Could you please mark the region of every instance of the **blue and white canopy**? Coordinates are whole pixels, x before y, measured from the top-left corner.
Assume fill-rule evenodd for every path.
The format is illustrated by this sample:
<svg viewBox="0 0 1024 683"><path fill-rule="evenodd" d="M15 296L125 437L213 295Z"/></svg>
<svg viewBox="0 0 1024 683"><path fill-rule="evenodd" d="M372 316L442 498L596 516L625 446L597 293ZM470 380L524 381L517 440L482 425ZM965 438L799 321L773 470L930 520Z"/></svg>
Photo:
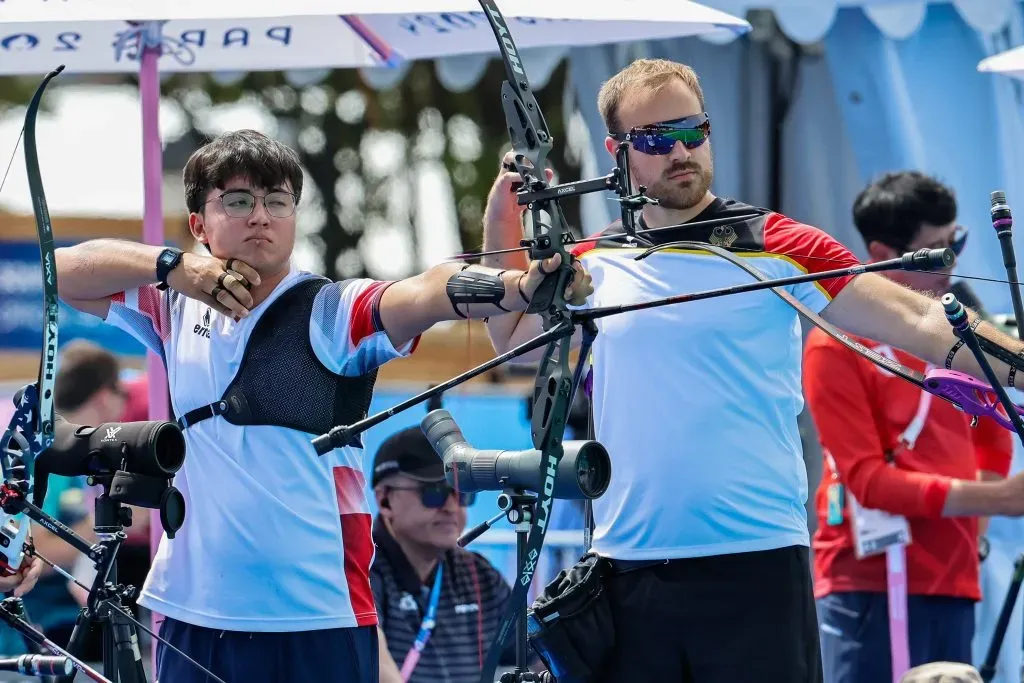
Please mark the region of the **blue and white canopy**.
<svg viewBox="0 0 1024 683"><path fill-rule="evenodd" d="M497 54L494 35L476 0L280 0L150 0L142 4L134 0L0 0L0 74L42 73L63 62L70 74L137 71L137 55L142 34L137 22L158 22L164 51L159 64L160 72L207 72L396 66L412 60L471 54ZM622 0L616 4L584 0L507 0L499 3L517 45L523 49L553 46L579 46L713 34L723 39L749 31L749 23L723 11L685 0Z"/></svg>

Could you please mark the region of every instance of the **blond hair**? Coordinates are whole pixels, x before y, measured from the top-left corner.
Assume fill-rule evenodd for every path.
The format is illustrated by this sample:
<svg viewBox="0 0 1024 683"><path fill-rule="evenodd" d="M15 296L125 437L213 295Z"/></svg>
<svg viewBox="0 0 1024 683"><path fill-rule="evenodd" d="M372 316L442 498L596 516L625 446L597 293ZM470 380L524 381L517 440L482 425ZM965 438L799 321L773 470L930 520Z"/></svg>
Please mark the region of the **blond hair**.
<svg viewBox="0 0 1024 683"><path fill-rule="evenodd" d="M704 98L696 72L690 66L663 59L637 59L603 84L598 95L598 108L609 132L620 132L619 109L626 95L631 91L638 89L647 89L655 92L666 86L674 78L678 78L693 91L698 99L702 112L704 108Z"/></svg>

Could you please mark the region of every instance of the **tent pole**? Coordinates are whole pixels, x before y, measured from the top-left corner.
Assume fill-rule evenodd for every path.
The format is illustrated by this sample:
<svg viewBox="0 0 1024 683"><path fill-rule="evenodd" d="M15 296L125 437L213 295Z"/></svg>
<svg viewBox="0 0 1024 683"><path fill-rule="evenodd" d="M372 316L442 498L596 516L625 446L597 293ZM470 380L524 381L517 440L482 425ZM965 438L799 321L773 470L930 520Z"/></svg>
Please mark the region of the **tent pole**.
<svg viewBox="0 0 1024 683"><path fill-rule="evenodd" d="M163 171L162 166L162 146L159 128L160 87L159 60L162 45L161 22L152 21L141 26L139 83L141 104L144 196L143 239L146 244L161 245L165 243L162 197ZM148 380L149 420L169 420L169 399L166 373L161 359L151 351L147 353L146 369ZM150 555L154 557L162 535L162 528L158 510L151 510L149 527ZM156 633L164 618L154 612L151 616L151 627ZM156 641L151 647L151 664L154 677L156 674Z"/></svg>

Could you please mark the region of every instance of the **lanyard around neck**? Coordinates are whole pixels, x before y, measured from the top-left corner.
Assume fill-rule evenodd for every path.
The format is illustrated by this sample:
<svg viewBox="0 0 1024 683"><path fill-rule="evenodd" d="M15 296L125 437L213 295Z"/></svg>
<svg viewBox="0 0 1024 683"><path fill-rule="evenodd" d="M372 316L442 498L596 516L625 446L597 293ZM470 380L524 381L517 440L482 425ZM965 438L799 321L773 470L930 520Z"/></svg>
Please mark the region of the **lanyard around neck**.
<svg viewBox="0 0 1024 683"><path fill-rule="evenodd" d="M436 622L436 613L442 584L443 560L439 560L434 581L429 598L427 609L412 647L406 655L401 668L402 681L408 681L420 658L422 652L425 648Z"/></svg>

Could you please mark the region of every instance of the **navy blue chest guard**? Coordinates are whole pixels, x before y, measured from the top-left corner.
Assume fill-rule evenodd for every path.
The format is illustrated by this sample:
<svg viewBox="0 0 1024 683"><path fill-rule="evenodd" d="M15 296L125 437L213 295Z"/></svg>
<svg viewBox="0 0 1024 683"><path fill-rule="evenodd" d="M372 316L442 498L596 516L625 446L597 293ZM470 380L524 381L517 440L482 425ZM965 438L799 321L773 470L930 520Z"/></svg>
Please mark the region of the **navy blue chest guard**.
<svg viewBox="0 0 1024 683"><path fill-rule="evenodd" d="M316 356L309 338L309 328L314 301L320 289L331 282L327 279L318 277L301 282L291 287L267 308L253 329L238 371L219 401L189 411L178 420L183 429L218 415L234 425L268 425L289 428L315 435L329 432L336 425L353 423L367 416L377 375L376 369L359 376L340 376L328 369Z"/></svg>

